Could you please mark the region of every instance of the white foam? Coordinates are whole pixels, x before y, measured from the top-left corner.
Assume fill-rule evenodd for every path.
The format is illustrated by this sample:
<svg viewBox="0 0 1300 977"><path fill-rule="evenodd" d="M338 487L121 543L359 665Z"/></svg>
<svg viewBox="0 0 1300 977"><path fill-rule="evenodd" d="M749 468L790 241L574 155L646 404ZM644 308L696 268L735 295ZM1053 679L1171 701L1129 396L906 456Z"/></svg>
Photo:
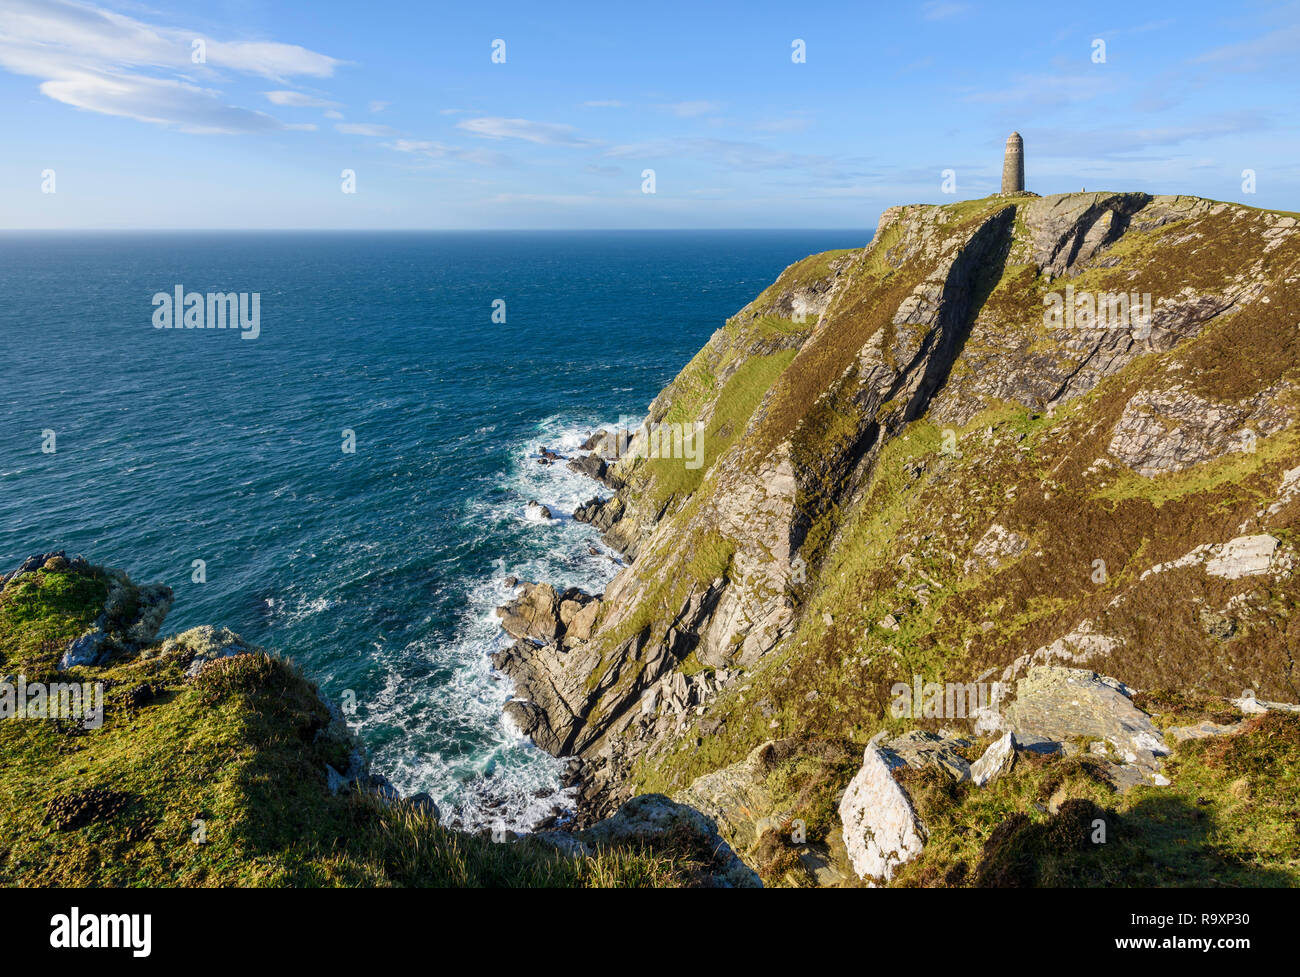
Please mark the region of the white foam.
<svg viewBox="0 0 1300 977"><path fill-rule="evenodd" d="M469 830L500 828L511 831L528 831L545 819L572 810L575 790L559 788L564 762L537 748L507 721L501 709L513 694L509 680L492 669L489 658L509 641L494 610L516 594L504 581L508 573L525 580L548 581L560 589L574 585L599 594L621 566L614 551L601 542L595 528L572 519L572 511L595 496L608 497L609 489L568 468L563 460L546 466L537 463L541 446L573 458L585 439L602 426L591 419L556 417L540 423L536 433L512 451L513 462L503 481L504 497L470 499L467 518L491 525L506 521L521 523L526 503L534 499L550 508L552 520L528 521L529 531L542 535L541 543L522 553L501 555L490 576L467 584L465 608L451 643L415 642L398 659L382 658L386 672L382 691L360 709L352 725L360 732L377 724L415 732L436 723L443 730L460 728L487 747L455 755L434 751L417 755L408 741L378 751L374 764L404 795L426 790L438 803L446 823ZM416 697L406 693L399 666L413 658L422 658L435 668L451 672L449 680Z"/></svg>

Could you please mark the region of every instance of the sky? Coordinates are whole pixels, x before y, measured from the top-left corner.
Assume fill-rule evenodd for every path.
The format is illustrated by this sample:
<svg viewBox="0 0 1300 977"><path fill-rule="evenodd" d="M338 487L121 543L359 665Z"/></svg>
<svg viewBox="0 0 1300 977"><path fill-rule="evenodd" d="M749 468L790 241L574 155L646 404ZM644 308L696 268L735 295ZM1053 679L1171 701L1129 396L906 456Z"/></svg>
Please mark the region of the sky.
<svg viewBox="0 0 1300 977"><path fill-rule="evenodd" d="M1300 204L1300 2L1043 4L937 0L917 3L715 2L345 2L0 0L0 229L180 229L869 228L888 205L981 197L999 189L1002 149L1012 129L1024 137L1027 189L1041 193L1104 189L1191 194L1295 212Z"/></svg>

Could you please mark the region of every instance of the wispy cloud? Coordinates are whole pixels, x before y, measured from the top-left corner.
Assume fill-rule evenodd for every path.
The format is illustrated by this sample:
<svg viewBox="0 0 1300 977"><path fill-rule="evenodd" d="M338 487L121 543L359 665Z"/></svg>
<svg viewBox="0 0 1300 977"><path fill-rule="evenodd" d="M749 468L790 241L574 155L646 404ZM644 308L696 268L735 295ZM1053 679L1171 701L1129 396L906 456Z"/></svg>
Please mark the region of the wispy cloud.
<svg viewBox="0 0 1300 977"><path fill-rule="evenodd" d="M668 104L663 107L679 118L693 118L718 112L724 107L721 103L705 100L689 100L680 102Z"/></svg>
<svg viewBox="0 0 1300 977"><path fill-rule="evenodd" d="M312 108L338 108L340 103L295 91L279 90L263 92L270 103L280 106Z"/></svg>
<svg viewBox="0 0 1300 977"><path fill-rule="evenodd" d="M620 108L625 105L622 101L611 99L603 100L590 100L583 103L584 107L595 108Z"/></svg>
<svg viewBox="0 0 1300 977"><path fill-rule="evenodd" d="M762 120L753 125L753 129L762 132L799 132L807 130L812 125L812 120L805 116L800 115L774 119Z"/></svg>
<svg viewBox="0 0 1300 977"><path fill-rule="evenodd" d="M373 114L379 113L391 105L391 102L379 100L373 100L368 103L368 110Z"/></svg>
<svg viewBox="0 0 1300 977"><path fill-rule="evenodd" d="M281 82L294 77L328 78L343 61L294 45L263 41L221 41L199 32L159 27L93 5L62 0L5 0L5 17L0 23L0 67L13 73L41 79L39 89L45 96L80 109L201 133L250 132L294 128L264 113L227 104L219 90L194 84L193 77L216 80L223 69ZM170 74L164 78L144 71Z"/></svg>
<svg viewBox="0 0 1300 977"><path fill-rule="evenodd" d="M334 128L342 134L376 137L392 135L394 130L387 125L367 123L337 123Z"/></svg>
<svg viewBox="0 0 1300 977"><path fill-rule="evenodd" d="M509 158L501 154L483 150L471 150L444 144L436 141L404 139L398 139L384 145L388 148L402 153L411 154L429 160L441 161L446 160L496 166L509 165Z"/></svg>
<svg viewBox="0 0 1300 977"><path fill-rule="evenodd" d="M561 145L574 146L591 145L593 141L578 136L573 126L540 122L525 119L494 117L481 117L457 122L457 127L482 138L497 139L517 139L541 145Z"/></svg>
<svg viewBox="0 0 1300 977"><path fill-rule="evenodd" d="M967 12L970 8L969 4L947 0L932 0L923 4L921 9L923 17L929 21L940 21L955 18Z"/></svg>
<svg viewBox="0 0 1300 977"><path fill-rule="evenodd" d="M1288 63L1293 63L1300 45L1300 26L1287 26L1246 41L1216 47L1194 59L1194 63L1211 64L1243 70L1262 70L1270 67L1280 58L1286 59Z"/></svg>
<svg viewBox="0 0 1300 977"><path fill-rule="evenodd" d="M643 160L691 158L707 160L733 170L750 171L797 169L828 169L839 165L829 157L775 150L754 142L705 138L671 138L619 145L610 148L605 155L611 158Z"/></svg>
<svg viewBox="0 0 1300 977"><path fill-rule="evenodd" d="M1272 128L1273 124L1264 116L1254 112L1242 112L1204 118L1191 125L1148 127L1107 127L1084 131L1077 129L1047 129L1034 131L1032 144L1035 152L1051 157L1105 159L1121 158L1129 159L1146 150L1165 149L1162 153L1152 155L1151 159L1168 159L1167 147L1193 142L1200 143L1214 138L1235 137Z"/></svg>
<svg viewBox="0 0 1300 977"><path fill-rule="evenodd" d="M1085 71L1066 74L1050 74L1020 75L1008 86L1000 89L966 93L961 97L963 101L970 103L1016 106L1020 111L1035 108L1052 108L1091 101L1102 96L1125 90L1124 81L1116 72Z"/></svg>

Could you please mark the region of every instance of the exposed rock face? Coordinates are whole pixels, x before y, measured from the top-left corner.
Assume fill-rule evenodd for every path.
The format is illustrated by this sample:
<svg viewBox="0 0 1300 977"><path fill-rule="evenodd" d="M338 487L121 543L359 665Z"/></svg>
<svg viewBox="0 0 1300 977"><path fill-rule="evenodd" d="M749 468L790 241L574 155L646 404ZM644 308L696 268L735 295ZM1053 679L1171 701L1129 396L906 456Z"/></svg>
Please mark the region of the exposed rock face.
<svg viewBox="0 0 1300 977"><path fill-rule="evenodd" d="M964 571L969 572L985 567L995 567L1006 560L1013 559L1023 553L1029 543L1024 537L994 522L976 544L972 552L972 558L965 562Z"/></svg>
<svg viewBox="0 0 1300 977"><path fill-rule="evenodd" d="M867 746L862 767L849 784L839 808L844 841L854 870L859 877L888 881L901 866L920 854L925 844L924 829L905 790L894 780L893 771L898 764L874 746Z"/></svg>
<svg viewBox="0 0 1300 977"><path fill-rule="evenodd" d="M972 779L971 765L957 750L970 745L969 741L922 730L913 730L881 745L880 750L888 759L892 768L904 766L917 770L933 767L940 769L959 782Z"/></svg>
<svg viewBox="0 0 1300 977"><path fill-rule="evenodd" d="M93 628L71 642L61 658L58 667L62 670L74 667L100 664L116 651L138 650L153 641L172 605L173 595L171 588L161 584L136 586L123 571L108 569L109 588L104 607Z"/></svg>
<svg viewBox="0 0 1300 977"><path fill-rule="evenodd" d="M780 747L770 741L757 747L742 761L696 779L689 787L675 795L674 799L694 807L714 820L724 835L743 851L756 841L760 832L760 821L773 813L774 802L764 782L772 767L771 757Z"/></svg>
<svg viewBox="0 0 1300 977"><path fill-rule="evenodd" d="M1187 567L1204 566L1207 575L1231 580L1266 574L1287 574L1292 571L1294 560L1290 551L1280 548L1280 540L1268 534L1236 537L1222 544L1210 543L1203 544L1177 559L1153 566L1143 572L1140 579Z"/></svg>
<svg viewBox="0 0 1300 977"><path fill-rule="evenodd" d="M1270 572L1279 541L1266 533L1252 536L1237 537L1223 545L1206 563L1206 574L1231 580Z"/></svg>
<svg viewBox="0 0 1300 977"><path fill-rule="evenodd" d="M1127 767L1123 772L1123 781L1135 783L1135 778L1159 783L1159 758L1170 752L1163 738L1148 716L1133 704L1122 684L1089 671L1051 666L1034 667L1016 686L1016 699L1003 709L1004 725L1017 733L1063 743L1078 739L1096 739L1110 744Z"/></svg>
<svg viewBox="0 0 1300 977"><path fill-rule="evenodd" d="M502 619L502 626L508 634L517 639L533 639L544 643L556 641L564 629L559 616L560 597L550 584L524 584L523 595L512 602L497 609L497 613Z"/></svg>
<svg viewBox="0 0 1300 977"><path fill-rule="evenodd" d="M1253 452L1259 439L1275 433L1288 424L1288 416L1275 401L1277 391L1266 391L1244 403L1235 405L1215 404L1191 392L1176 387L1157 391L1139 391L1129 402L1115 428L1109 451L1117 459L1143 476L1179 471L1232 452Z"/></svg>

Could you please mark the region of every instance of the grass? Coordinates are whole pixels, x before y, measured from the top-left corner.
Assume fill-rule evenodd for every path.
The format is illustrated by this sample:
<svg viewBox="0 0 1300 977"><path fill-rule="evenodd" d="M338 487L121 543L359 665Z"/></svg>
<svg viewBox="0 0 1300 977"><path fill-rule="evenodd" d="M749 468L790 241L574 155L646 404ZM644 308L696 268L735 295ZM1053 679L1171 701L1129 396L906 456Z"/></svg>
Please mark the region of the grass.
<svg viewBox="0 0 1300 977"><path fill-rule="evenodd" d="M107 578L101 573L86 574L67 571L42 571L27 574L21 579L6 586L0 594L0 669L10 672L26 671L31 679L51 673L67 644L90 628L102 609L108 590Z"/></svg>
<svg viewBox="0 0 1300 977"><path fill-rule="evenodd" d="M106 711L102 727L87 731L71 720L0 719L0 886L523 886L620 887L693 885L707 877L708 861L692 838L646 837L573 858L535 840L506 844L440 827L428 814L403 802L389 805L370 794L328 792L325 764L342 767L355 744L331 719L315 687L287 660L258 653L217 660L189 680L184 650L160 654L157 646L102 668L77 669L77 679L105 683ZM102 570L38 575L8 586L0 597L0 644L8 658L52 636L76 636L97 614L105 595Z"/></svg>
<svg viewBox="0 0 1300 977"><path fill-rule="evenodd" d="M892 880L896 886L1083 886L1092 887L1297 886L1300 878L1300 717L1274 713L1250 720L1246 733L1185 743L1164 765L1173 783L1167 787L1137 787L1118 795L1092 758L1018 758L1016 771L983 788L956 784L942 774L926 772L907 784L929 834L926 850ZM1097 820L1104 823L1105 841L1097 840Z"/></svg>
<svg viewBox="0 0 1300 977"><path fill-rule="evenodd" d="M661 507L670 497L686 498L698 489L706 473L743 432L750 417L774 381L795 357L794 350L785 350L774 354L748 357L732 374L711 403L707 424L703 431L703 462L695 467L688 467L688 458L680 457L647 459L644 466L652 506ZM675 404L666 421L670 423L694 424L701 418L701 414L689 415L687 406Z"/></svg>

